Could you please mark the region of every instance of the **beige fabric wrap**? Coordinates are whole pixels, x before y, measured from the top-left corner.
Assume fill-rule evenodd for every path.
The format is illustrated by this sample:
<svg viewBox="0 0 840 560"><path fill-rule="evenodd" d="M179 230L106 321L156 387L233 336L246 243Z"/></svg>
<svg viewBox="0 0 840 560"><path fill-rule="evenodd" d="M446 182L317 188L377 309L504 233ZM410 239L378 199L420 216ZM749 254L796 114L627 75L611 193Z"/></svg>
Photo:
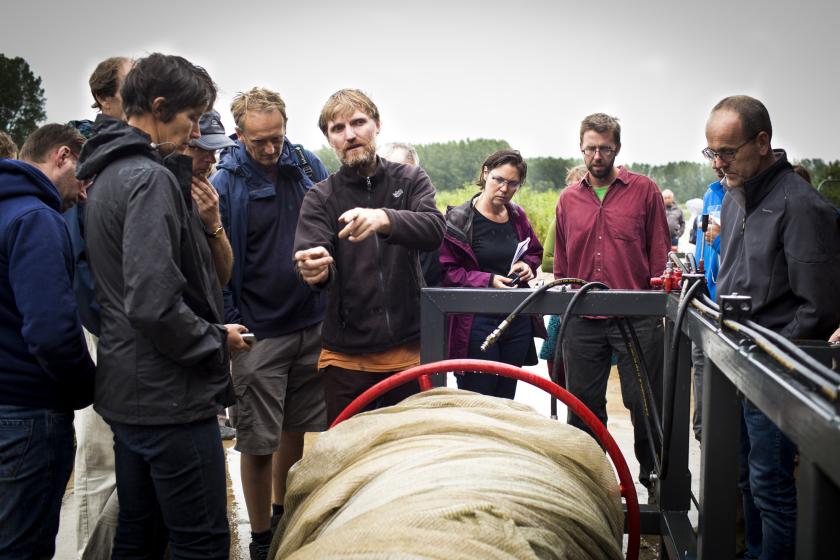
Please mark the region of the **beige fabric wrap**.
<svg viewBox="0 0 840 560"><path fill-rule="evenodd" d="M621 558L622 515L618 485L611 466L594 439L579 430L540 415L524 404L441 387L412 397L399 405L358 415L320 436L313 447L290 471L283 519L270 557L278 559L319 559L346 558L530 559L534 558L597 559Z"/></svg>

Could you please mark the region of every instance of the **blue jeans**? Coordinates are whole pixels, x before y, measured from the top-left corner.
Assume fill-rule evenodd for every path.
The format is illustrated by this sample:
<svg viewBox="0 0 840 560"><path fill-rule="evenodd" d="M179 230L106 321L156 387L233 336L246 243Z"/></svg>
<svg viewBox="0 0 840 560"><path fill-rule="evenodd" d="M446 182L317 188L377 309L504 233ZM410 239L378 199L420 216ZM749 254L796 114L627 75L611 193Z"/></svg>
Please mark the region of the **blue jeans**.
<svg viewBox="0 0 840 560"><path fill-rule="evenodd" d="M797 507L794 468L795 446L760 410L747 400L742 400L743 413L740 478L739 483L743 495L748 557L770 560L794 558Z"/></svg>
<svg viewBox="0 0 840 560"><path fill-rule="evenodd" d="M114 543L112 559L161 558L168 539L172 559L227 559L229 555L230 537L226 511L226 487L224 454L217 421L214 417L184 425L142 426L110 422L114 434L117 486L120 507L118 528Z"/></svg>
<svg viewBox="0 0 840 560"><path fill-rule="evenodd" d="M516 318L496 342L483 353L480 348L486 338L504 318L503 316L494 316L474 315L469 341L468 358L490 360L521 367L525 362L533 336L530 316L523 316ZM480 373L467 372L456 376L459 389L472 391L491 396L511 399L515 398L516 380L502 376Z"/></svg>
<svg viewBox="0 0 840 560"><path fill-rule="evenodd" d="M6 405L0 405L0 559L51 558L54 554L62 498L73 467L73 413Z"/></svg>

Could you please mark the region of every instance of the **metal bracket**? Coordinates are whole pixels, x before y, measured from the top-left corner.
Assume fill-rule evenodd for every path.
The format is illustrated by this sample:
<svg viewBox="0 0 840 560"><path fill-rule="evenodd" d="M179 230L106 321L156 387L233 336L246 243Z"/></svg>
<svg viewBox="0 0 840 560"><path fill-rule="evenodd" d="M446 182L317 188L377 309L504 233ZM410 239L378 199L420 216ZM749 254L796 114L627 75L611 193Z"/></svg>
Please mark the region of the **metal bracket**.
<svg viewBox="0 0 840 560"><path fill-rule="evenodd" d="M720 319L721 325L726 319L738 322L743 322L750 319L752 311L752 304L750 296L744 296L733 293L732 295L720 295Z"/></svg>

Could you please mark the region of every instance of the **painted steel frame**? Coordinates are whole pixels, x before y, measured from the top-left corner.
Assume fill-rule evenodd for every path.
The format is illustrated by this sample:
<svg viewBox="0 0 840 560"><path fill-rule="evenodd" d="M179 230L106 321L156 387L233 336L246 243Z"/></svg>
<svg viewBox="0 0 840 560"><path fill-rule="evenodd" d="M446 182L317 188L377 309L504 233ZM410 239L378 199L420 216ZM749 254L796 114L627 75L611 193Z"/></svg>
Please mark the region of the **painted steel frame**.
<svg viewBox="0 0 840 560"><path fill-rule="evenodd" d="M669 448L670 465L666 476L657 481L658 505L641 506L642 533L662 535L662 557L688 559L726 559L735 557L735 504L737 489L740 425L740 404L742 396L753 402L799 447L800 461L798 482L797 559L826 558L836 553L831 543L840 523L840 418L837 407L792 378L784 368L736 334L721 329L717 323L689 307L681 329L675 393L675 412L672 418L673 435ZM421 363L446 359L446 315L461 313L507 314L535 290L531 289L504 290L461 288L453 289L425 288L421 297ZM612 290L587 293L576 306L575 315L665 316L665 364L679 301L678 295L661 292ZM703 391L703 411L715 411L704 415L700 476L700 510L697 534L689 521L692 476L688 467L690 428L691 342L701 347L706 355ZM529 304L525 314L563 314L573 294L550 290ZM812 354L840 364L840 349L815 348Z"/></svg>

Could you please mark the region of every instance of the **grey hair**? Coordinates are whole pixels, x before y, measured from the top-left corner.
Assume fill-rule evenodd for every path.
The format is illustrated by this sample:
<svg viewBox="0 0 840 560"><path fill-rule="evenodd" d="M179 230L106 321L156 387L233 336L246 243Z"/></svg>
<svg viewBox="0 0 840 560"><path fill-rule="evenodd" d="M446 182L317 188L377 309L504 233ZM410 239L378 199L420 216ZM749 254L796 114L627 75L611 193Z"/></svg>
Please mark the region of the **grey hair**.
<svg viewBox="0 0 840 560"><path fill-rule="evenodd" d="M409 157L411 165L419 166L420 164L419 156L415 147L411 143L397 142L383 144L378 150L378 154L382 157L389 160L394 151L398 149L402 149L405 150Z"/></svg>

